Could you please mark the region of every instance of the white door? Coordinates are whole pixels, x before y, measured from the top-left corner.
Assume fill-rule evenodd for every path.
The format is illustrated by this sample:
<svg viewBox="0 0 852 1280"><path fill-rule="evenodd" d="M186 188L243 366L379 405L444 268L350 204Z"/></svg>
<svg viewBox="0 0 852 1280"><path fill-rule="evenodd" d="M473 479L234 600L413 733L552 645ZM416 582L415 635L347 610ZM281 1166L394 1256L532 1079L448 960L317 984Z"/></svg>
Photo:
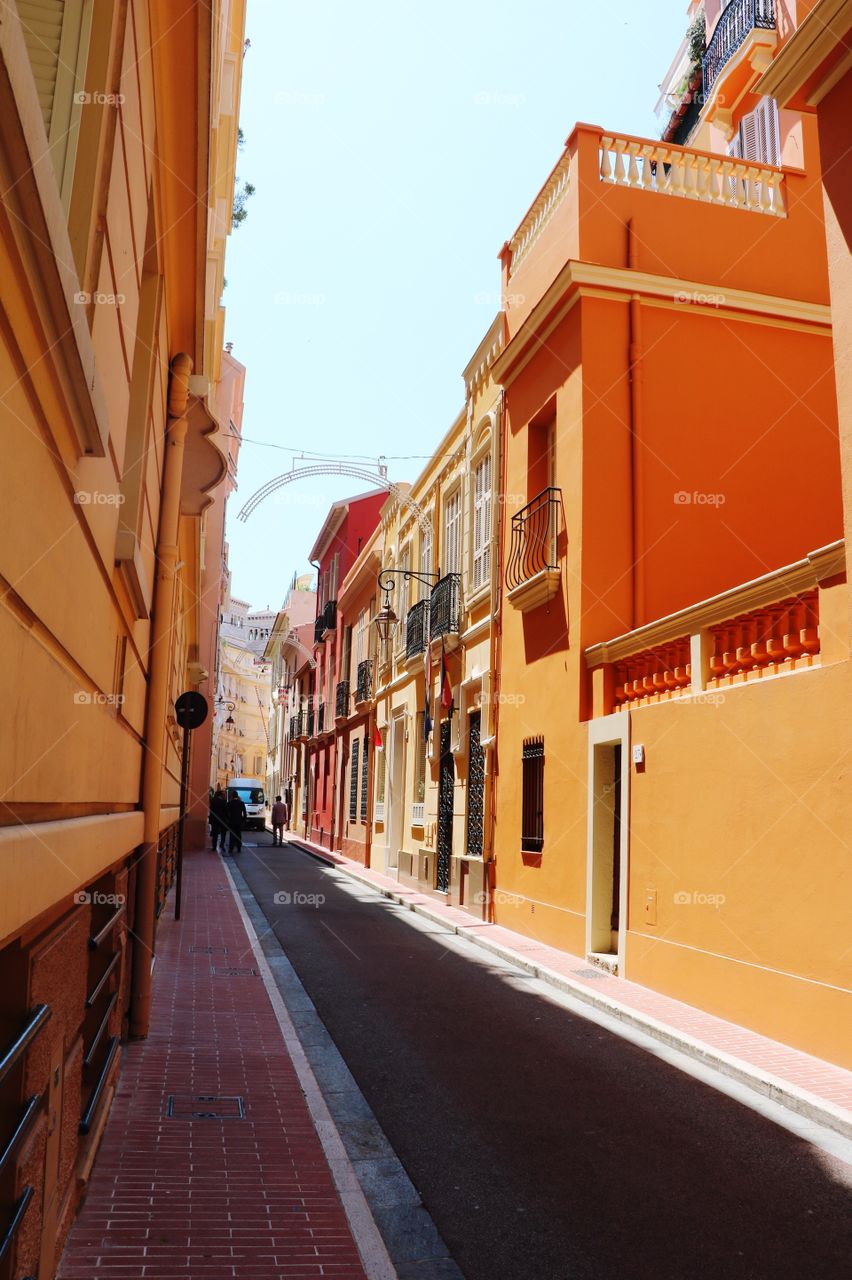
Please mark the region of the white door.
<svg viewBox="0 0 852 1280"><path fill-rule="evenodd" d="M386 801L390 806L390 817L388 827L388 844L386 850L386 870L398 870L398 860L402 839L403 821L405 806L404 783L404 716L399 716L393 721L391 739L391 749L389 785L386 796Z"/></svg>

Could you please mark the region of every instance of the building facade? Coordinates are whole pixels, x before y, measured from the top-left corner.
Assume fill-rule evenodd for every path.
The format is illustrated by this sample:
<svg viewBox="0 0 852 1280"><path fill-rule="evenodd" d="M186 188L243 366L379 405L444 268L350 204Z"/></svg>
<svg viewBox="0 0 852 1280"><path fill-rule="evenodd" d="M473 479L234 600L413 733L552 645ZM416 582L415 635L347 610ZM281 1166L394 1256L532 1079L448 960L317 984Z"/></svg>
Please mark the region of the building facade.
<svg viewBox="0 0 852 1280"><path fill-rule="evenodd" d="M281 610L276 615L263 655L270 665L271 695L270 718L270 746L267 764L267 793L271 800L279 794L286 799L293 819L297 773L290 733L292 720L297 708L296 673L305 661L312 660L314 629L316 614L316 588L312 575L294 576Z"/></svg>
<svg viewBox="0 0 852 1280"><path fill-rule="evenodd" d="M780 113L781 145L766 164L722 145L714 129L742 138L759 103L752 88L776 49L763 27L749 27L740 43L703 75L708 97L694 133L712 150L674 146L580 125L502 256L507 342L493 373L504 389L505 492L525 494L527 505L504 524L499 677L500 697L495 920L634 980L826 1058L848 1062L848 976L837 887L846 873L844 784L852 747L848 718L837 713L848 695L848 612L831 321L816 124L799 113ZM735 0L719 14L707 51L736 9Z"/></svg>
<svg viewBox="0 0 852 1280"><path fill-rule="evenodd" d="M0 25L0 239L4 313L0 331L0 391L7 472L0 617L5 705L14 728L0 746L4 891L0 905L0 1034L2 1038L0 1214L4 1239L0 1275L49 1280L85 1188L115 1088L126 1037L147 1034L157 916L173 873L182 738L174 716L174 698L204 682L200 609L205 513L226 469L212 406L221 372L223 256L230 220L243 42L243 5L133 0L126 4L19 3L4 0Z"/></svg>
<svg viewBox="0 0 852 1280"><path fill-rule="evenodd" d="M223 608L219 628L218 689L213 711L212 754L210 765L210 785L225 787L231 779L239 777L266 779L270 732L271 664L264 655L275 616L270 610L252 611L248 603L228 593Z"/></svg>

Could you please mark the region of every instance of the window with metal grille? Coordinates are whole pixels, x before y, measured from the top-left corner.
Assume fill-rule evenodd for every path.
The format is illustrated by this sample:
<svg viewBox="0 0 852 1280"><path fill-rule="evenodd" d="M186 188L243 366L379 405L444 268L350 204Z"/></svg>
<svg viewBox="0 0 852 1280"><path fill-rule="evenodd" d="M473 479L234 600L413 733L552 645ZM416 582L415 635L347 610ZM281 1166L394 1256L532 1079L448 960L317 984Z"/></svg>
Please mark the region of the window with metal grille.
<svg viewBox="0 0 852 1280"><path fill-rule="evenodd" d="M543 736L524 740L522 751L522 826L521 845L522 851L541 852L543 847L544 832L543 817L543 789L544 747Z"/></svg>
<svg viewBox="0 0 852 1280"><path fill-rule="evenodd" d="M359 740L353 738L351 748L350 797L349 816L351 822L357 820L358 776L359 750Z"/></svg>
<svg viewBox="0 0 852 1280"><path fill-rule="evenodd" d="M368 739L365 734L363 742L361 765L361 792L360 817L362 822L366 822L367 816L368 784L369 752L368 748L369 744Z"/></svg>

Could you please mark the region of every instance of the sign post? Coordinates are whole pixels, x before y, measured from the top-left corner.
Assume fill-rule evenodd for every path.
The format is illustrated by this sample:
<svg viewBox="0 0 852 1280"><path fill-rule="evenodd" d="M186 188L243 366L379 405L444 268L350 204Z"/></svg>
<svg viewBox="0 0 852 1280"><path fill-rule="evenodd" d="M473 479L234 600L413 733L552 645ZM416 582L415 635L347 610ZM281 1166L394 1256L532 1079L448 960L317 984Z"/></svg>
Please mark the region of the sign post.
<svg viewBox="0 0 852 1280"><path fill-rule="evenodd" d="M175 703L175 714L176 720L183 730L177 860L175 911L175 919L179 920L181 916L181 904L185 817L186 815L191 731L203 724L207 717L209 708L206 698L198 691L189 691L180 695Z"/></svg>

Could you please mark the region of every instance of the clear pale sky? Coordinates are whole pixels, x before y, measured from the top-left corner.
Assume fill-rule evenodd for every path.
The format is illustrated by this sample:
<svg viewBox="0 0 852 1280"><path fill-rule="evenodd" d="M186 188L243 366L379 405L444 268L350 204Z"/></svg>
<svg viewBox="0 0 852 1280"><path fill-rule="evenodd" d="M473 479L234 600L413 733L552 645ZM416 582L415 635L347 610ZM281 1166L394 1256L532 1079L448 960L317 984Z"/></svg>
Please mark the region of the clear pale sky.
<svg viewBox="0 0 852 1280"><path fill-rule="evenodd" d="M247 368L239 489L229 500L228 534L233 592L256 607L279 607L292 573L307 570L309 553L330 502L373 486L341 476L302 479L265 501L244 525L235 518L242 504L265 481L291 468L294 449L340 455L387 456L391 480L414 480L424 462L416 458L434 449L463 403L462 371L499 307L499 250L529 207L577 120L651 137L660 136L654 112L659 86L687 25L685 0L596 0L463 0L414 3L401 0L249 0L241 118L246 143L238 158L238 175L256 186L245 223L231 237L226 264L226 338Z"/></svg>

